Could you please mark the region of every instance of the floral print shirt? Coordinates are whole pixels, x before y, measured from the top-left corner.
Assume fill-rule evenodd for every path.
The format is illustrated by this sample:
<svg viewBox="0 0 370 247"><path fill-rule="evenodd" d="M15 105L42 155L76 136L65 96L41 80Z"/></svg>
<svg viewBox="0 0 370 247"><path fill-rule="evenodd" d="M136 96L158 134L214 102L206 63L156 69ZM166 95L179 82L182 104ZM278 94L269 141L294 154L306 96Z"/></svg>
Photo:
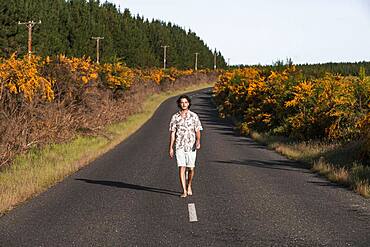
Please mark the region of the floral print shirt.
<svg viewBox="0 0 370 247"><path fill-rule="evenodd" d="M203 130L200 120L197 114L189 110L186 115L184 119L179 112L175 113L172 117L170 123L169 131L176 131L176 139L175 146L176 150L182 149L186 152L193 151L195 147L196 135L197 130Z"/></svg>

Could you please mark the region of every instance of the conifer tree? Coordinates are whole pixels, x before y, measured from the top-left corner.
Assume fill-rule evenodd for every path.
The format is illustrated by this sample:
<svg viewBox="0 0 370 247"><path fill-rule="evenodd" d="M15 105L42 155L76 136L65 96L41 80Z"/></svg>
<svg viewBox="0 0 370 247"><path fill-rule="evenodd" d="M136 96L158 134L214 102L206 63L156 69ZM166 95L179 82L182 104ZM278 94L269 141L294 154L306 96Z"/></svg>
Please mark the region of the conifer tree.
<svg viewBox="0 0 370 247"><path fill-rule="evenodd" d="M62 54L79 57L88 56L95 60L96 52L96 41L90 38L94 36L103 36L105 40L101 41L100 53L102 62L108 62L120 60L133 67L162 67L163 61L163 50L161 46L168 45L167 62L169 66L185 69L194 67L194 53L199 52L199 68L213 68L213 54L209 47L193 32L188 32L173 23L168 23L158 20L148 20L139 15L133 17L128 9L121 12L114 4L107 2L102 3L98 0L11 0L0 0L0 29L0 56L9 56L16 51L20 57L27 54L27 45L28 33L26 27L18 25L18 21L26 22L31 20L36 21L41 20L42 24L35 26L32 33L33 52L38 55L47 56ZM218 67L226 66L221 53L217 53Z"/></svg>

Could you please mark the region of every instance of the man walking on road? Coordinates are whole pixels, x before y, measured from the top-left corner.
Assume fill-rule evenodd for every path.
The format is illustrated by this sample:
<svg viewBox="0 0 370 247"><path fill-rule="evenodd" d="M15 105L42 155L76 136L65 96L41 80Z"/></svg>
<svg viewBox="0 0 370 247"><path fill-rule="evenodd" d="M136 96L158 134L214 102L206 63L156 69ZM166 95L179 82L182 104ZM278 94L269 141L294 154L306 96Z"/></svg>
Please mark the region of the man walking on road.
<svg viewBox="0 0 370 247"><path fill-rule="evenodd" d="M183 192L180 197L184 197L192 195L192 181L194 176L194 172L196 156L196 150L200 150L200 139L201 135L199 131L203 130L201 123L197 114L191 111L190 112L191 100L187 95L183 95L178 98L177 103L180 110L172 116L170 123L170 138L169 155L172 160L175 154L179 172L179 179ZM188 168L188 181L186 181L185 173ZM175 153L173 148L175 143Z"/></svg>

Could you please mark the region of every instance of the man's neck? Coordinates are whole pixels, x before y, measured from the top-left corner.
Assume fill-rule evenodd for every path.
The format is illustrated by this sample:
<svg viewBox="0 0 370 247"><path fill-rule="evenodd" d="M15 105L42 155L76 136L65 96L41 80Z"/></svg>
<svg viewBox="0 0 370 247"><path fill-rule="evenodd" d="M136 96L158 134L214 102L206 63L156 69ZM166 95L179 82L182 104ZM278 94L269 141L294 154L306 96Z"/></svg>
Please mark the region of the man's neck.
<svg viewBox="0 0 370 247"><path fill-rule="evenodd" d="M181 116L182 115L186 115L187 114L189 110L187 109L183 110L182 108L180 111Z"/></svg>

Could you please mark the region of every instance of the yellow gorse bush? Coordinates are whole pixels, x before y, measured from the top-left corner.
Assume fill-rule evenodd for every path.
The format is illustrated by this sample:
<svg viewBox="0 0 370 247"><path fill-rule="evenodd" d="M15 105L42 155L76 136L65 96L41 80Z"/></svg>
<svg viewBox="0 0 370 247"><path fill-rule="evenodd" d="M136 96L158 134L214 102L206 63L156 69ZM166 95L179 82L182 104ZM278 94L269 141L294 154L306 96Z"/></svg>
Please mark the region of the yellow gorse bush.
<svg viewBox="0 0 370 247"><path fill-rule="evenodd" d="M70 72L74 74L74 78L73 79L79 82L82 82L82 84L86 84L90 82L92 80L96 80L98 77L98 66L93 63L92 62L90 58L69 58L64 55L59 55L57 58L58 62L63 65L67 66L69 68Z"/></svg>
<svg viewBox="0 0 370 247"><path fill-rule="evenodd" d="M39 57L32 56L30 59L17 59L15 55L13 55L8 59L0 59L0 101L2 99L7 91L10 94L17 95L22 94L26 100L31 101L36 94L40 93L43 99L49 101L53 100L54 96L54 93L52 89L54 82L53 80L43 77L39 72L40 66L41 66Z"/></svg>
<svg viewBox="0 0 370 247"><path fill-rule="evenodd" d="M145 81L152 81L156 83L158 85L160 84L165 74L165 72L161 69L147 69L140 71L141 78L142 77Z"/></svg>
<svg viewBox="0 0 370 247"><path fill-rule="evenodd" d="M105 74L105 76L106 82L108 87L112 89L117 88L129 89L131 86L133 82L135 77L135 73L129 68L125 66L121 63L116 63L112 64L104 64L101 69L101 73Z"/></svg>
<svg viewBox="0 0 370 247"><path fill-rule="evenodd" d="M305 81L298 84L298 85L293 87L293 95L294 95L293 99L286 101L285 104L286 107L293 107L297 106L301 104L305 104L309 97L312 97L313 92L313 88L314 86L312 82L309 82Z"/></svg>
<svg viewBox="0 0 370 247"><path fill-rule="evenodd" d="M230 116L242 122L243 129L256 129L294 136L305 139L315 137L322 137L330 139L346 139L358 136L364 127L358 128L368 124L364 119L369 114L370 94L370 83L366 77L346 77L337 75L327 74L322 78L313 80L302 80L295 66L290 66L282 71L270 71L268 75L255 68L234 69L221 74L218 81L214 87L215 98L222 116Z"/></svg>
<svg viewBox="0 0 370 247"><path fill-rule="evenodd" d="M193 74L193 70L189 69L190 70L179 70L175 68L170 68L165 70L161 69L153 68L152 69L148 69L139 71L139 73L142 79L146 81L152 81L156 83L158 85L162 83L163 81L168 80L169 82L173 82L178 78L184 76L192 75Z"/></svg>
<svg viewBox="0 0 370 247"><path fill-rule="evenodd" d="M63 55L58 55L53 59L49 57L44 58L33 56L29 58L19 59L14 55L7 59L0 57L0 98L2 105L6 104L5 96L23 98L31 102L36 96L43 100L52 101L56 96L60 102L64 98L68 97L68 102L73 102L74 98L79 98L86 88L99 85L109 88L114 92L118 89L129 90L135 80L142 82L153 82L158 85L165 81L173 82L179 77L193 74L193 70L179 70L172 68L165 70L155 68L142 70L140 69L132 69L126 66L121 62L99 65L93 62L88 57L76 58L70 58Z"/></svg>

